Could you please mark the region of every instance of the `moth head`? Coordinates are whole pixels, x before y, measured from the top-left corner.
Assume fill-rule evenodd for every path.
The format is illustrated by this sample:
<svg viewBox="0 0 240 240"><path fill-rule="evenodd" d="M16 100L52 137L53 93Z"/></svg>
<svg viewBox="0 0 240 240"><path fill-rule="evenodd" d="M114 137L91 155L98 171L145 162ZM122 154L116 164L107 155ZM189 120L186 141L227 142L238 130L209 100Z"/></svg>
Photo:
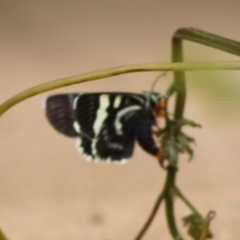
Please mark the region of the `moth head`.
<svg viewBox="0 0 240 240"><path fill-rule="evenodd" d="M147 102L148 106L152 109L152 113L154 117L162 117L166 116L166 109L167 101L166 96L162 95L161 94L157 92L152 92L153 91L149 92L144 92L144 94L148 100Z"/></svg>
<svg viewBox="0 0 240 240"><path fill-rule="evenodd" d="M165 96L161 96L155 103L152 109L152 112L153 116L158 117L165 117L167 112L166 107L167 103L166 105L166 98Z"/></svg>

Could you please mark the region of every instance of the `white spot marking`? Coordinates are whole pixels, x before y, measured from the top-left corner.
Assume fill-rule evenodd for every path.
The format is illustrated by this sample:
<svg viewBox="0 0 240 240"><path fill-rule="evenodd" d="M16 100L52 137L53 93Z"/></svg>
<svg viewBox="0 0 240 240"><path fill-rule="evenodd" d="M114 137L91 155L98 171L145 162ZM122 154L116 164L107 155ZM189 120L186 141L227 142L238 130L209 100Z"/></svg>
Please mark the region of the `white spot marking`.
<svg viewBox="0 0 240 240"><path fill-rule="evenodd" d="M80 126L78 122L76 121L74 121L73 126L76 132L79 133L81 132Z"/></svg>
<svg viewBox="0 0 240 240"><path fill-rule="evenodd" d="M100 100L99 98L100 104L99 109L98 109L95 122L93 127L95 135L96 136L98 135L101 129L102 125L108 114L107 115L107 111L106 111L109 105L109 95L105 94L101 94L103 95L100 95Z"/></svg>
<svg viewBox="0 0 240 240"><path fill-rule="evenodd" d="M113 163L117 165L123 165L127 163L129 159L126 159L114 160L110 157L105 159L100 159L100 161L96 161L96 159L94 159L94 162L98 163L105 164Z"/></svg>
<svg viewBox="0 0 240 240"><path fill-rule="evenodd" d="M89 161L93 161L93 157L90 155L85 154L83 149L81 145L82 140L80 139L82 138L78 138L76 142L76 147L79 153L83 156L85 160Z"/></svg>
<svg viewBox="0 0 240 240"><path fill-rule="evenodd" d="M79 95L75 97L73 101L72 108L75 110L77 106L77 103L81 95L80 93Z"/></svg>
<svg viewBox="0 0 240 240"><path fill-rule="evenodd" d="M128 159L114 160L110 158L112 157L106 158L108 159L98 158L93 158L93 156L92 155L88 155L85 153L84 152L83 147L82 149L81 142L82 142L81 138L78 138L76 142L76 147L79 153L83 156L86 161L91 162L103 164L106 164L113 163L117 165L123 165L127 163L128 161Z"/></svg>
<svg viewBox="0 0 240 240"><path fill-rule="evenodd" d="M114 164L121 165L125 165L128 161L128 159L123 159L119 160L113 161Z"/></svg>
<svg viewBox="0 0 240 240"><path fill-rule="evenodd" d="M114 100L114 105L113 106L114 108L118 108L120 106L122 97L119 95L117 95Z"/></svg>
<svg viewBox="0 0 240 240"><path fill-rule="evenodd" d="M135 106L131 106L127 107L124 109L118 112L116 118L114 122L115 127L117 131L118 136L119 135L122 135L123 134L122 129L122 125L120 121L122 117L130 112L136 111L140 109L141 109L141 107L136 105Z"/></svg>
<svg viewBox="0 0 240 240"><path fill-rule="evenodd" d="M81 138L78 138L76 141L76 145L75 145L79 153L83 154L83 148L81 146L81 141L82 143Z"/></svg>
<svg viewBox="0 0 240 240"><path fill-rule="evenodd" d="M122 150L123 148L124 147L120 144L116 143L110 143L109 146L110 148L115 149Z"/></svg>
<svg viewBox="0 0 240 240"><path fill-rule="evenodd" d="M87 162L88 160L89 162L94 161L93 157L90 155L83 154L83 156Z"/></svg>
<svg viewBox="0 0 240 240"><path fill-rule="evenodd" d="M98 135L101 130L104 120L106 119L108 115L107 110L108 107L110 102L109 101L109 95L107 94L102 94L99 99L100 103L99 105L100 105L97 112L95 121L93 127L95 135L95 137L92 142L92 152L95 157L96 155L96 144L98 139L97 138Z"/></svg>
<svg viewBox="0 0 240 240"><path fill-rule="evenodd" d="M92 140L92 145L91 146L92 150L92 154L96 157L97 153L96 149L96 145L98 138L97 140L96 138Z"/></svg>

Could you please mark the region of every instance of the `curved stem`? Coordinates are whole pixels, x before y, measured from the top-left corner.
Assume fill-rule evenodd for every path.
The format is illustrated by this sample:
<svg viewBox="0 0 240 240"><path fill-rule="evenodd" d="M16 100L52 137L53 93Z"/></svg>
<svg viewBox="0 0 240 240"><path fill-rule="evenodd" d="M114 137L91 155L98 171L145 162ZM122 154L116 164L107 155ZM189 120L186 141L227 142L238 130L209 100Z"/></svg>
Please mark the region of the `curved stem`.
<svg viewBox="0 0 240 240"><path fill-rule="evenodd" d="M198 43L224 51L230 53L240 56L240 42L236 41L213 34L208 32L193 28L183 28L177 30L174 34L172 40L172 62L183 62L183 51L182 40L189 40ZM174 85L177 92L175 107L175 119L179 119L183 117L184 108L186 97L186 85L184 72L174 72Z"/></svg>
<svg viewBox="0 0 240 240"><path fill-rule="evenodd" d="M192 28L185 28L181 29L178 29L174 34L172 38L172 62L183 62L183 49L182 40L189 40L195 42L234 54L236 55L240 55L240 42L235 41L212 34L207 32ZM174 81L172 85L168 90L168 94L172 94L174 90L177 92L175 104L174 119L177 120L183 118L185 102L186 100L186 84L185 75L183 71L181 72L174 72ZM178 188L175 187L173 178L172 188L169 188L166 192L166 198L165 196L166 203L167 217L169 229L173 237L176 239L179 235L176 228L174 216L174 210L171 190L175 190L178 195L185 203L194 213L202 218L202 217L189 201L185 198ZM180 126L175 130L175 135L180 131L181 127ZM176 172L172 172L172 177L175 177ZM174 162L178 163L177 162L177 154ZM205 239L205 236L202 238Z"/></svg>
<svg viewBox="0 0 240 240"><path fill-rule="evenodd" d="M178 240L182 239L177 228L175 219L174 208L174 198L175 180L176 176L177 168L173 166L169 166L167 170L167 176L165 188L165 204L166 214L169 230L173 238Z"/></svg>
<svg viewBox="0 0 240 240"><path fill-rule="evenodd" d="M164 191L162 191L159 195L150 214L150 215L147 220L146 222L140 231L134 239L134 240L138 240L142 239L142 238L151 224L154 219L159 208L159 206L160 206L164 196Z"/></svg>
<svg viewBox="0 0 240 240"><path fill-rule="evenodd" d="M194 62L192 63L153 63L147 64L131 65L113 68L100 71L93 72L86 74L60 79L42 84L31 88L24 91L14 96L6 101L0 105L0 115L1 115L14 105L26 99L41 93L55 89L75 84L83 82L106 78L118 75L132 72L151 71L184 71L207 70L240 70L240 62Z"/></svg>
<svg viewBox="0 0 240 240"><path fill-rule="evenodd" d="M4 234L3 233L1 229L0 230L0 240L8 240Z"/></svg>
<svg viewBox="0 0 240 240"><path fill-rule="evenodd" d="M204 218L198 211L191 203L182 193L179 189L179 188L175 186L175 187L174 191L179 198L183 201L194 214L195 215L201 218L201 219L205 219Z"/></svg>
<svg viewBox="0 0 240 240"><path fill-rule="evenodd" d="M174 72L174 82L173 84L177 93L177 95L175 101L175 108L174 117L177 121L177 119L181 119L183 116L184 109L186 98L186 86L185 73L183 72ZM174 35L172 39L172 61L175 62L183 62L183 55L182 40L177 38L175 35Z"/></svg>
<svg viewBox="0 0 240 240"><path fill-rule="evenodd" d="M240 42L219 36L208 32L193 28L182 28L177 30L174 34L174 38L179 39L189 40L200 44L218 49L236 55L240 56Z"/></svg>
<svg viewBox="0 0 240 240"><path fill-rule="evenodd" d="M170 166L167 168L167 172L165 184L163 189L159 195L156 202L155 203L151 213L149 217L144 225L140 231L134 239L134 240L138 240L142 239L142 238L151 224L157 212L162 201L163 200L165 200L165 206L167 219L170 232L174 239L178 239L178 240L182 239L177 229L177 228L174 215L174 203L173 205L174 197L174 193L176 188L175 186L175 182L176 174L177 170L176 167Z"/></svg>

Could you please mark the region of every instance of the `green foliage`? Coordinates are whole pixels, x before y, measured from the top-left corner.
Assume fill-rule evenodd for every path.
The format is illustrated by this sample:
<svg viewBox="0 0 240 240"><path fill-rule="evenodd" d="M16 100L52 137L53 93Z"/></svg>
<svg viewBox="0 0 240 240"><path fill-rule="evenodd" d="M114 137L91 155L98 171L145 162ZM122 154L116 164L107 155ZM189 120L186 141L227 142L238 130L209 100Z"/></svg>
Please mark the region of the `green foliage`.
<svg viewBox="0 0 240 240"><path fill-rule="evenodd" d="M206 221L197 215L193 214L187 216L182 219L183 221L184 226L188 227L188 232L189 236L190 236L195 240L199 240L201 237L203 232L206 225ZM212 234L209 232L208 231L207 238L212 238Z"/></svg>
<svg viewBox="0 0 240 240"><path fill-rule="evenodd" d="M165 129L161 130L159 130L156 134L161 137L161 141L160 142L163 149L164 155L164 156L163 160L168 159L169 164L175 166L177 166L177 157L180 153L182 154L187 153L189 157L189 161L193 159L194 153L194 152L191 145L195 143L195 140L191 137L186 134L182 131L182 127L186 126L199 128L202 126L201 125L192 121L186 119L174 120L167 119L167 124Z"/></svg>

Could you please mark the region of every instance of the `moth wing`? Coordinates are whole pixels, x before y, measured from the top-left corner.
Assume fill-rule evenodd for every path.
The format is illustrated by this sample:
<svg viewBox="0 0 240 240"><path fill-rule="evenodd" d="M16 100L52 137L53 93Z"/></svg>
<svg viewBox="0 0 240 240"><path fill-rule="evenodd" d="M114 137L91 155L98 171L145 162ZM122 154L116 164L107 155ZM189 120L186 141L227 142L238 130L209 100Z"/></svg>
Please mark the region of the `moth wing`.
<svg viewBox="0 0 240 240"><path fill-rule="evenodd" d="M130 117L126 116L128 115L122 117L122 122L123 122L121 131L116 130L115 121L111 123L111 120L104 125L99 135L94 144L95 151L97 157L103 161L108 161L119 162L123 163L127 160L132 156L136 137L136 125L138 121L138 111L132 112Z"/></svg>
<svg viewBox="0 0 240 240"><path fill-rule="evenodd" d="M143 108L144 100L142 95L127 93L90 93L88 94L60 94L49 97L46 101L46 116L53 127L59 132L70 137L78 137L77 146L79 150L86 158L90 160L122 162L132 156L136 134L136 127L139 119L139 115Z"/></svg>
<svg viewBox="0 0 240 240"><path fill-rule="evenodd" d="M76 137L80 135L76 132L76 131L73 126L73 124L75 120L75 114L73 109L73 105L74 99L79 95L77 94L61 94L59 95L50 96L50 97L46 99L45 104L46 116L50 124L59 132L67 136L72 137Z"/></svg>
<svg viewBox="0 0 240 240"><path fill-rule="evenodd" d="M120 93L101 93L97 94L84 94L79 97L76 106L76 119L81 137L77 145L80 151L87 159L97 161L107 161L122 162L129 158L132 155L136 136L136 125L139 113L142 109L142 104L143 100L141 95Z"/></svg>

